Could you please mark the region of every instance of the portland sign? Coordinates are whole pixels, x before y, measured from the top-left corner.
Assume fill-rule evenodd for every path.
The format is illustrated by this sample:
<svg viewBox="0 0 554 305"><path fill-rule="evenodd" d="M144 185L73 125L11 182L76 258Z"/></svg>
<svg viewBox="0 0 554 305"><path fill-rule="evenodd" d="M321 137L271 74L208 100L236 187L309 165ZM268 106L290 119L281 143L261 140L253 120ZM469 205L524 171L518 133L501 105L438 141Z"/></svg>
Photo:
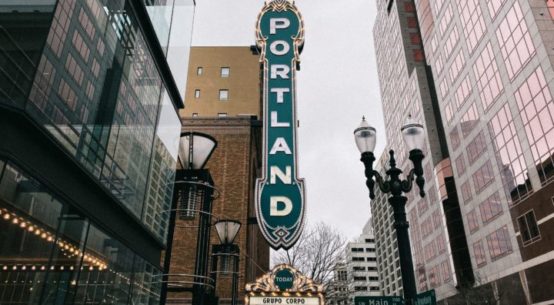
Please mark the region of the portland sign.
<svg viewBox="0 0 554 305"><path fill-rule="evenodd" d="M261 51L260 59L263 64L264 78L264 127L263 164L262 177L257 180L256 191L256 210L259 225L265 238L274 249L288 249L293 246L300 236L303 228L303 219L305 208L305 197L304 180L297 177L297 161L295 87L295 72L299 62L299 49L303 46L304 36L302 18L293 1L281 0L274 0L266 3L257 19L257 43Z"/></svg>

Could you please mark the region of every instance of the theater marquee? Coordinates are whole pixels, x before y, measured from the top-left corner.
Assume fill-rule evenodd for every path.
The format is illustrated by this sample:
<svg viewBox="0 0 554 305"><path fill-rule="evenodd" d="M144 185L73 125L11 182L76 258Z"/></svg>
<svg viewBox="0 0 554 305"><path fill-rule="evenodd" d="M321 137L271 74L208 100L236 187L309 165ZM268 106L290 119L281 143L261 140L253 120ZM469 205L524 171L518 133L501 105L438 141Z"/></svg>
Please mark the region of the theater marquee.
<svg viewBox="0 0 554 305"><path fill-rule="evenodd" d="M324 305L324 294L322 286L316 284L311 280L289 265L282 264L277 266L270 272L257 279L256 283L250 283L246 285L245 305L288 304L319 305Z"/></svg>
<svg viewBox="0 0 554 305"><path fill-rule="evenodd" d="M256 194L256 209L259 224L265 238L274 249L288 249L293 246L300 236L303 228L304 204L305 192L303 179L297 178L297 154L295 100L295 73L299 60L299 49L303 46L304 36L302 18L293 1L281 0L274 0L265 4L258 18L257 25L257 43L261 51L261 60L264 70L264 132L263 177L257 181Z"/></svg>

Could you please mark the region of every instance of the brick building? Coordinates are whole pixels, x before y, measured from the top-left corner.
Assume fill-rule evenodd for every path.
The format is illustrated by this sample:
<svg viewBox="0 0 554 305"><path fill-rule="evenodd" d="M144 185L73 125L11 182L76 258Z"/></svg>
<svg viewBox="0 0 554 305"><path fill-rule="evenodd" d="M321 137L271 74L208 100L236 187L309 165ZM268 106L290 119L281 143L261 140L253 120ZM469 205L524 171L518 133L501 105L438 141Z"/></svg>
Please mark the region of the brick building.
<svg viewBox="0 0 554 305"><path fill-rule="evenodd" d="M245 283L253 281L269 269L269 246L261 234L256 221L254 201L254 186L261 169L261 152L262 146L260 113L260 74L259 55L252 53L249 47L192 47L186 93L187 108L181 112L183 131L194 131L207 134L217 139L217 147L205 167L210 172L218 195L213 202L213 216L222 219L239 220L242 225L238 235L234 241L240 248L238 299L242 304ZM177 220L176 224L170 273L180 273L193 274L196 249L197 221ZM217 294L221 304L230 303L231 293L231 275L217 274ZM191 296L188 292L174 293L169 292L168 297L168 304L189 304ZM214 227L212 228L210 245L220 244Z"/></svg>

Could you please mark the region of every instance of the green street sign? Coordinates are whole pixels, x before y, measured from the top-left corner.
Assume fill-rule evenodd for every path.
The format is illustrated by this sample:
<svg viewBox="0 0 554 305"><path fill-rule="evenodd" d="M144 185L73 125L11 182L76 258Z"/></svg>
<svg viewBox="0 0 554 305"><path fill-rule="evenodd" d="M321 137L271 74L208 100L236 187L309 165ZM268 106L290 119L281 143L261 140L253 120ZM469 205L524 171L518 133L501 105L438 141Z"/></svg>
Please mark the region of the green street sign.
<svg viewBox="0 0 554 305"><path fill-rule="evenodd" d="M274 0L265 3L257 22L257 44L261 50L261 61L263 65L264 76L263 97L264 101L263 164L262 177L257 180L256 195L256 210L259 225L264 236L272 248L277 249L281 248L288 249L293 246L301 235L305 208L304 204L305 192L303 179L297 178L297 157L295 99L295 73L299 57L299 49L303 44L303 23L302 18L293 2L289 0Z"/></svg>
<svg viewBox="0 0 554 305"><path fill-rule="evenodd" d="M354 304L357 305L404 305L403 298L398 296L356 296L358 297L354 297Z"/></svg>
<svg viewBox="0 0 554 305"><path fill-rule="evenodd" d="M436 296L434 288L433 290L426 291L417 295L415 300L414 305L436 305Z"/></svg>
<svg viewBox="0 0 554 305"><path fill-rule="evenodd" d="M274 284L278 287L280 291L285 291L292 288L294 283L295 277L293 273L290 269L283 269L275 273Z"/></svg>

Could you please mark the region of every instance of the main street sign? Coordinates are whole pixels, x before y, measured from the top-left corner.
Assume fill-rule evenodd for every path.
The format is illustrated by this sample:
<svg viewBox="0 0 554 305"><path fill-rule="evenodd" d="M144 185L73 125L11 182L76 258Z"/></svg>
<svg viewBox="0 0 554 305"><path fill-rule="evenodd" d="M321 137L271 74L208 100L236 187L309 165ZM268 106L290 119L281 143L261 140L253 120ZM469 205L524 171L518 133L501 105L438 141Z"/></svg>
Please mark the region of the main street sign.
<svg viewBox="0 0 554 305"><path fill-rule="evenodd" d="M300 236L303 226L305 190L303 179L297 178L297 161L295 87L295 73L299 58L299 50L303 44L304 35L302 18L292 0L274 0L266 3L257 19L257 43L261 51L261 60L264 70L264 128L263 163L262 178L257 180L256 195L256 208L259 225L264 236L272 248L277 249L281 248L288 249L294 245Z"/></svg>
<svg viewBox="0 0 554 305"><path fill-rule="evenodd" d="M285 264L274 266L273 270L259 278L253 283L246 284L245 305L285 304L321 305L325 304L323 287L314 283L313 281L302 274L294 268Z"/></svg>
<svg viewBox="0 0 554 305"><path fill-rule="evenodd" d="M404 305L404 302L402 297L394 296L358 296L354 297L354 304L357 305Z"/></svg>
<svg viewBox="0 0 554 305"><path fill-rule="evenodd" d="M414 304L415 305L436 305L436 297L435 290L433 289L417 294Z"/></svg>

